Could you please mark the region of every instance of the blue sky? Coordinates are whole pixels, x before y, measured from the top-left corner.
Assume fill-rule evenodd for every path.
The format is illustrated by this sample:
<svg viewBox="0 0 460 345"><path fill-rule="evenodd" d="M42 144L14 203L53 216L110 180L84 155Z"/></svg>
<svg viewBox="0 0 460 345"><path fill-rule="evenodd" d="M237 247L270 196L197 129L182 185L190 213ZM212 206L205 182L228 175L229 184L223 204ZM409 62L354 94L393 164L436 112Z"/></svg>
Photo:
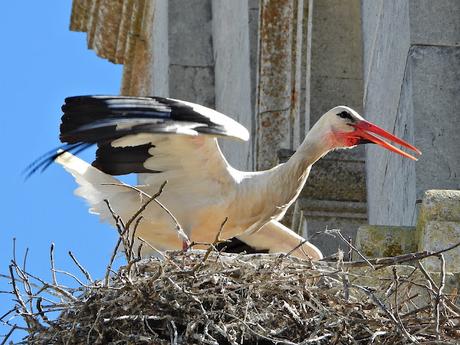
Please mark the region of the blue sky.
<svg viewBox="0 0 460 345"><path fill-rule="evenodd" d="M102 277L116 239L116 233L107 225L101 224L95 216L89 214L83 201L73 195L75 184L72 178L59 166L53 165L45 173L36 175L25 181L20 172L35 158L59 145L58 135L61 112L60 107L65 97L82 94L119 94L122 68L98 57L86 45L86 34L69 31L71 0L55 0L51 1L8 1L3 3L0 13L0 26L2 50L0 57L0 99L2 105L0 111L0 148L2 157L0 171L1 190L0 209L0 273L7 273L9 262L12 256L12 238L16 237L18 257L22 259L25 249L29 247L28 271L50 281L49 260L49 246L54 241L57 267L78 273L67 254L70 249L94 277ZM0 316L9 309L11 297L0 293ZM0 290L12 290L5 279L0 278ZM0 343L7 330L6 326L0 325ZM86 160L91 159L91 152L83 155ZM12 339L19 340L21 334L17 333Z"/></svg>

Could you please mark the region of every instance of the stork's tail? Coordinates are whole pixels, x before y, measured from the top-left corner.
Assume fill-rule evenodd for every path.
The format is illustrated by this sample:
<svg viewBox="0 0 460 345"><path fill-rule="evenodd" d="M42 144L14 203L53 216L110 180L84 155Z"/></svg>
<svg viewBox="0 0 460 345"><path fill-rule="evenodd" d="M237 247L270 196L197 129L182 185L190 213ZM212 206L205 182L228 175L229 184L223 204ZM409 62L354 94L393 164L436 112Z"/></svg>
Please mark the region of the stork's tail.
<svg viewBox="0 0 460 345"><path fill-rule="evenodd" d="M75 190L75 194L86 200L91 207L89 212L101 215L101 218L106 219L111 218L104 200L112 200L115 194L120 193L121 188L118 186L122 183L117 179L101 171L74 155L68 152L64 152L57 156L55 160L58 164L62 165L66 171L70 173L75 179L79 187Z"/></svg>

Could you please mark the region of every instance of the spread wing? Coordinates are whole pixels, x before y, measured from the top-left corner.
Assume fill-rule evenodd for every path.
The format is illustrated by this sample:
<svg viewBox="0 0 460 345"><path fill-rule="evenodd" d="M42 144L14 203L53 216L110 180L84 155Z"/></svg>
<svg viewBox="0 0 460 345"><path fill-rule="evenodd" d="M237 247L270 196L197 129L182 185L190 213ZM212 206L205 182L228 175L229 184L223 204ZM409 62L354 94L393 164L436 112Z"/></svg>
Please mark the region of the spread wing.
<svg viewBox="0 0 460 345"><path fill-rule="evenodd" d="M66 98L63 109L60 138L63 143L62 152L53 151L35 162L28 169L29 175L40 169L44 170L50 164L63 152L77 153L92 145L97 145L96 159L91 164L109 175L121 175L131 173L148 174L143 177L144 184L156 184L160 174L162 180L205 180L209 179L224 180L229 177L229 167L221 153L215 137L225 136L244 140L249 140L249 133L242 125L227 116L209 108L189 102L159 97L101 96L79 96Z"/></svg>

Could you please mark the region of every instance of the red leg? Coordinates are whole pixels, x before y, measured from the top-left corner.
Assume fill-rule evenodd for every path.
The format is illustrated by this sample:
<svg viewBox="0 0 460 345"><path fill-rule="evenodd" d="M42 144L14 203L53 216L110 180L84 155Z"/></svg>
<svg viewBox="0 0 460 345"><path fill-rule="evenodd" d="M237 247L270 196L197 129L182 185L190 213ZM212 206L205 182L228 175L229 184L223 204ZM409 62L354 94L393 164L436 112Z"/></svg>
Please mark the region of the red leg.
<svg viewBox="0 0 460 345"><path fill-rule="evenodd" d="M183 241L182 246L182 250L185 251L183 252L188 251L189 247L190 247L188 242L187 241Z"/></svg>

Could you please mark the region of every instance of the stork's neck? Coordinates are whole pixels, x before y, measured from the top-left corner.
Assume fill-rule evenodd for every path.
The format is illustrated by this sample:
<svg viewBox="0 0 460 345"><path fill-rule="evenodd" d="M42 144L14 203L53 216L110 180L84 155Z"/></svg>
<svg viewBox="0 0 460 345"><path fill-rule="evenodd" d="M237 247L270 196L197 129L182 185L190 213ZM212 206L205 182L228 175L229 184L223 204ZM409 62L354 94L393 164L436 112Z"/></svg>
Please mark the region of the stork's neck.
<svg viewBox="0 0 460 345"><path fill-rule="evenodd" d="M277 200L278 205L290 204L297 197L304 185L306 181L312 165L331 150L332 146L327 132L323 123L320 120L309 132L303 142L286 163L280 165L272 170L267 182L270 186L277 186L280 188L271 188L274 193L278 193L278 196L274 195L271 197Z"/></svg>
<svg viewBox="0 0 460 345"><path fill-rule="evenodd" d="M290 204L296 199L303 187L310 171L311 166L319 159L327 153L332 147L328 141L329 137L325 126L321 125L321 119L311 130L295 153L287 162L267 171L246 174L239 184L239 191L235 199L235 207L238 211L238 219L242 220L249 219L248 224L253 225L254 219L261 220L256 225L262 226L263 223L271 219L280 219L284 214Z"/></svg>
<svg viewBox="0 0 460 345"><path fill-rule="evenodd" d="M283 166L283 170L294 172L298 169L305 170L329 152L333 148L326 133L322 130L321 126L314 126L309 132L304 140L297 150Z"/></svg>

